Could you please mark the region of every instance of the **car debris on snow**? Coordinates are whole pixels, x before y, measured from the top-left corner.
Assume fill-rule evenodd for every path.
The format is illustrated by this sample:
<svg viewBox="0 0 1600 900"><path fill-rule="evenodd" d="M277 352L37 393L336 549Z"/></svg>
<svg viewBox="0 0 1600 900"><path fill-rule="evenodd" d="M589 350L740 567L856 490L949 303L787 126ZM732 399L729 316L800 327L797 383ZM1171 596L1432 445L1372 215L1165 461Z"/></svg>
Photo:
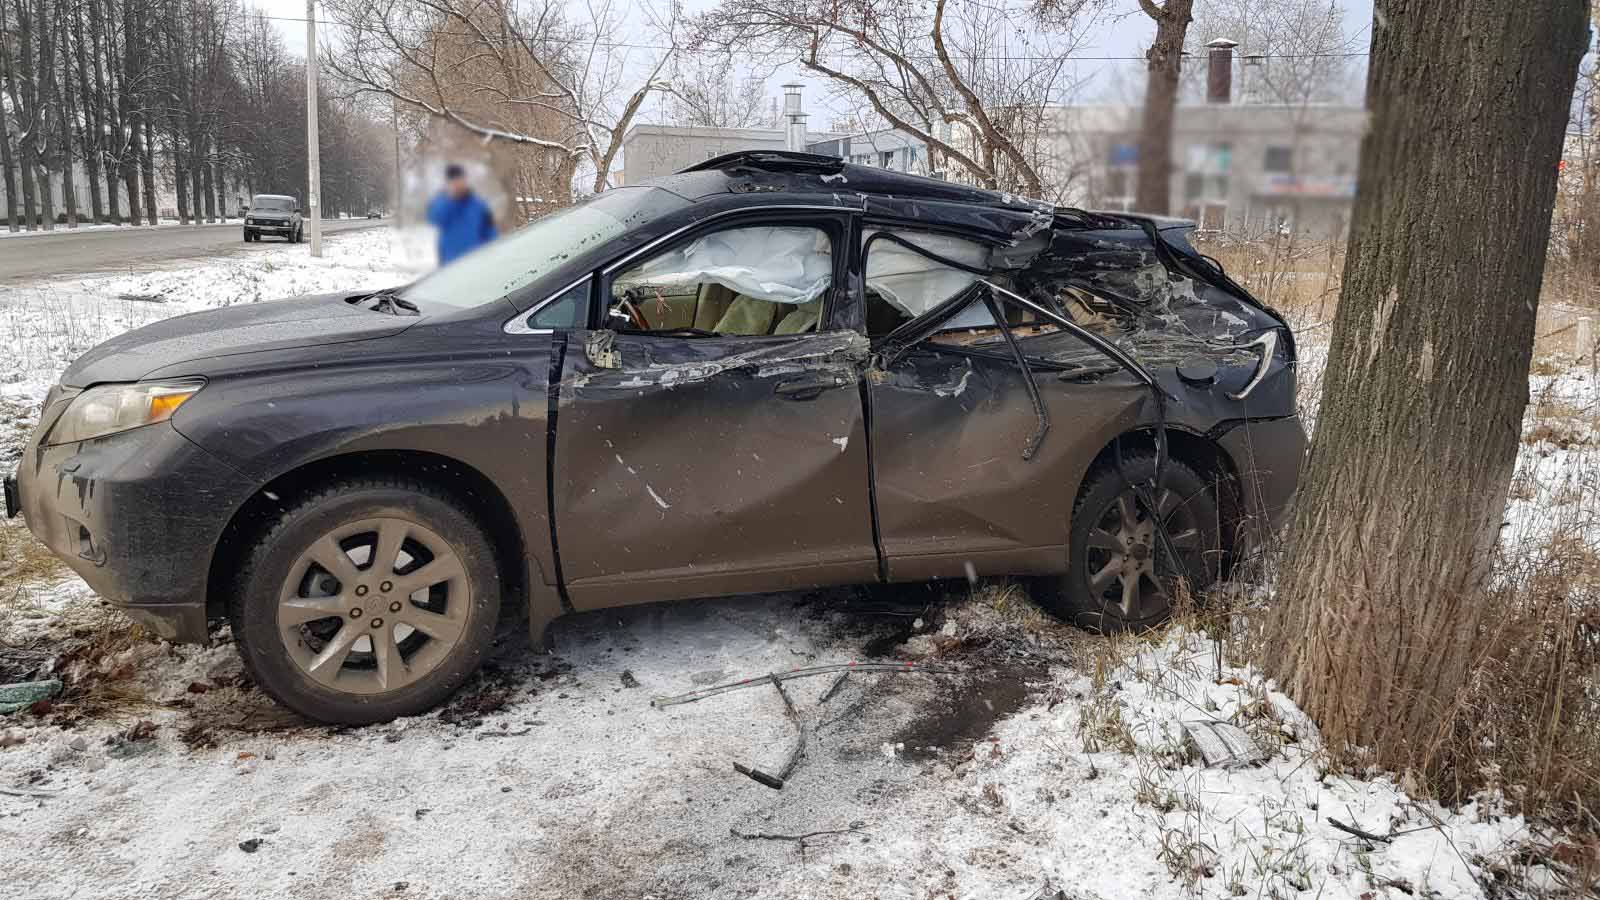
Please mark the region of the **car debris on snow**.
<svg viewBox="0 0 1600 900"><path fill-rule="evenodd" d="M1218 768L1232 768L1256 765L1265 760L1266 755L1242 728L1228 723L1214 721L1190 721L1182 723L1185 732L1207 767Z"/></svg>
<svg viewBox="0 0 1600 900"><path fill-rule="evenodd" d="M63 683L58 679L41 680L0 686L0 714L9 714L31 706L37 702L50 699L62 693Z"/></svg>

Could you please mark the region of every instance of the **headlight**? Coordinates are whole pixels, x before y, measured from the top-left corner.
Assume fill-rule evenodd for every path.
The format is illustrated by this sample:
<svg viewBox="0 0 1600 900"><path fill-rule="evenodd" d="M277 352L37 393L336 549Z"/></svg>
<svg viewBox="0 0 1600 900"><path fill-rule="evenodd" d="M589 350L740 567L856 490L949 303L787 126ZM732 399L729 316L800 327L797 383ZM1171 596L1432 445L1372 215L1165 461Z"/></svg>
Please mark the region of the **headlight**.
<svg viewBox="0 0 1600 900"><path fill-rule="evenodd" d="M204 386L204 381L199 379L182 379L168 381L105 385L88 389L74 398L53 429L49 439L50 444L72 443L99 437L167 420L185 402Z"/></svg>

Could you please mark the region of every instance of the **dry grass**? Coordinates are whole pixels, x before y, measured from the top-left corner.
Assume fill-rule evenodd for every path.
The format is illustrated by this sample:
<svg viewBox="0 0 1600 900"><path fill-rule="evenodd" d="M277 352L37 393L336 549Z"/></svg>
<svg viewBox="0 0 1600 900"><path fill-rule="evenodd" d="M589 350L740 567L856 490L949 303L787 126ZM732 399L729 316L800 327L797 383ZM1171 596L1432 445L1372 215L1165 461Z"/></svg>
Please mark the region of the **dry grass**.
<svg viewBox="0 0 1600 900"><path fill-rule="evenodd" d="M70 572L66 566L35 539L20 519L0 521L0 592L31 582L41 582L51 579L66 577Z"/></svg>

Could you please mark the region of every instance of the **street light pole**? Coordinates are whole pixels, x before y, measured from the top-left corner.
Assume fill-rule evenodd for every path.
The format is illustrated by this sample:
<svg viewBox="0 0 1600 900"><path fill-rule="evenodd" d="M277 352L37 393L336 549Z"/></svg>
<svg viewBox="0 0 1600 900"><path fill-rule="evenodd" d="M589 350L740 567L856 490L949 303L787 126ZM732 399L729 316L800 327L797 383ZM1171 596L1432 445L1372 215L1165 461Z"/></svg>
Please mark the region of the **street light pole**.
<svg viewBox="0 0 1600 900"><path fill-rule="evenodd" d="M308 178L309 182L307 218L310 226L311 257L321 257L320 161L319 156L316 25L315 0L307 0L306 7L307 47L306 70L307 92L307 122Z"/></svg>
<svg viewBox="0 0 1600 900"><path fill-rule="evenodd" d="M393 216L399 205L401 196L400 139L398 128L397 99L391 96L391 118L394 141L394 190L389 204L388 213Z"/></svg>

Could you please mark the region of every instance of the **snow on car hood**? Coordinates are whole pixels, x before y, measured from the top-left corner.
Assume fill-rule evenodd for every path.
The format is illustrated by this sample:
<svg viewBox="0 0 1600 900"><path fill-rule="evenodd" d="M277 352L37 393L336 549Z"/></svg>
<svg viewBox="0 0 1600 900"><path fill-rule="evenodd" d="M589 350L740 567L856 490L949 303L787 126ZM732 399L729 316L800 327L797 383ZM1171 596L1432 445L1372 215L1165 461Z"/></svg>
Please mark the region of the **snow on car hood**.
<svg viewBox="0 0 1600 900"><path fill-rule="evenodd" d="M309 347L386 337L400 333L420 320L383 315L345 302L349 291L208 310L162 320L109 339L81 356L62 374L61 384L82 388L96 383L136 381L157 370L213 358L251 352Z"/></svg>

